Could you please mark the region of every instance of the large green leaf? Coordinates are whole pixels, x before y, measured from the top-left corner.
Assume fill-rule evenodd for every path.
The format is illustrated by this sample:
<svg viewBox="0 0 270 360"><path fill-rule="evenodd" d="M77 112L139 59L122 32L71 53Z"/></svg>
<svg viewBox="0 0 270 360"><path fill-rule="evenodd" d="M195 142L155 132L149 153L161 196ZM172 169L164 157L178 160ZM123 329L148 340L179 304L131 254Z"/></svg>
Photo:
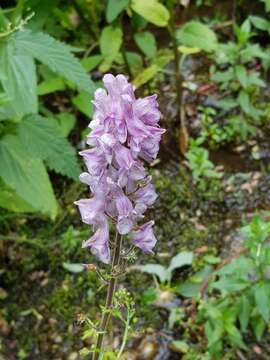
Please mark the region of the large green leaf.
<svg viewBox="0 0 270 360"><path fill-rule="evenodd" d="M155 38L152 33L151 33L147 31L146 32L142 32L138 33L135 34L134 37L136 43L140 49L147 57L152 58L156 56L157 49L156 44Z"/></svg>
<svg viewBox="0 0 270 360"><path fill-rule="evenodd" d="M106 18L109 23L116 19L119 14L128 6L130 0L108 0L108 2L106 10Z"/></svg>
<svg viewBox="0 0 270 360"><path fill-rule="evenodd" d="M55 119L45 118L38 115L32 115L24 118L18 126L18 132L20 139L26 148L29 154L46 161L49 167L62 175L66 175L77 180L80 170L74 149L64 137Z"/></svg>
<svg viewBox="0 0 270 360"><path fill-rule="evenodd" d="M42 160L30 156L17 136L8 135L0 140L0 175L4 182L18 194L18 196L31 205L36 210L48 215L52 218L55 218L57 211L57 204L49 178Z"/></svg>
<svg viewBox="0 0 270 360"><path fill-rule="evenodd" d="M7 209L13 212L32 212L36 210L30 205L30 204L25 201L15 193L16 192L9 187L0 179L0 207Z"/></svg>
<svg viewBox="0 0 270 360"><path fill-rule="evenodd" d="M167 25L169 20L170 16L169 12L165 6L160 3L156 0L132 0L131 4L131 8L137 13L143 17L150 22L158 26L162 27Z"/></svg>
<svg viewBox="0 0 270 360"><path fill-rule="evenodd" d="M37 89L36 70L34 62L31 56L27 55L26 53L20 54L16 51L15 44L9 37L8 39L0 41L0 81L5 92L10 101L2 110L3 116L12 117L14 116L19 118L30 113L36 113L38 108L37 95Z"/></svg>
<svg viewBox="0 0 270 360"><path fill-rule="evenodd" d="M75 84L81 89L90 92L94 92L94 87L93 83L81 64L71 51L71 47L55 39L47 34L40 32L33 32L29 30L25 30L23 31L19 31L14 34L14 40L17 48L20 54L27 54L35 58L49 67L52 71L62 75L65 79L69 80Z"/></svg>
<svg viewBox="0 0 270 360"><path fill-rule="evenodd" d="M177 31L176 36L178 41L186 46L198 48L208 52L215 50L218 44L217 38L214 32L207 26L197 21L190 21L185 24L179 29Z"/></svg>
<svg viewBox="0 0 270 360"><path fill-rule="evenodd" d="M122 43L122 38L123 36L122 31L119 27L107 26L102 31L100 39L100 46L101 54L103 55L104 59L104 60L100 66L100 70L104 72L106 72L110 68L112 63L118 54Z"/></svg>

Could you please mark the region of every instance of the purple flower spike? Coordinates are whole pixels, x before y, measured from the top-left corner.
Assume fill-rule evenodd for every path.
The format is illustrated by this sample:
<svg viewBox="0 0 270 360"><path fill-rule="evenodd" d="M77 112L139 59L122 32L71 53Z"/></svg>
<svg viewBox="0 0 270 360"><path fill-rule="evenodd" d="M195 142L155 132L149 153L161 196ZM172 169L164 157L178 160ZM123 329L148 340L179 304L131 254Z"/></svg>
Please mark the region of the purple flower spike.
<svg viewBox="0 0 270 360"><path fill-rule="evenodd" d="M91 197L87 199L83 199L75 202L79 209L83 222L95 227L95 234L83 243L83 247L90 247L91 251L103 262L110 263L109 232L109 222L115 223L117 232L122 236L130 233L134 244L146 252L151 252L156 242L152 227L155 222L151 221L140 226L138 224L148 207L153 205L157 197L154 187L143 166L142 159L150 162L157 157L161 136L166 131L158 126L160 115L156 95L136 100L133 87L123 75L106 74L103 79L105 89L96 90L93 103L94 107L93 119L88 126L91 130L86 143L92 147L79 153L83 158L88 171L80 174L80 180L89 186Z"/></svg>

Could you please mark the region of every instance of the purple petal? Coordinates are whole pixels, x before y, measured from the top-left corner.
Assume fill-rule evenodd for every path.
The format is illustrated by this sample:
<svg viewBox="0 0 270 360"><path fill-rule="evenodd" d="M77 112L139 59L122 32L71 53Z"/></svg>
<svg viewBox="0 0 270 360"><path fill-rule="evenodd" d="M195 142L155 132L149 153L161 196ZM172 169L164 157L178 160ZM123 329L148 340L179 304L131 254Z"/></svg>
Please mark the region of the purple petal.
<svg viewBox="0 0 270 360"><path fill-rule="evenodd" d="M150 222L144 224L140 226L141 227L137 230L132 232L132 240L135 246L139 247L139 248L145 252L151 252L155 245L157 241L157 240L154 235L152 227L154 225L154 221L150 221Z"/></svg>

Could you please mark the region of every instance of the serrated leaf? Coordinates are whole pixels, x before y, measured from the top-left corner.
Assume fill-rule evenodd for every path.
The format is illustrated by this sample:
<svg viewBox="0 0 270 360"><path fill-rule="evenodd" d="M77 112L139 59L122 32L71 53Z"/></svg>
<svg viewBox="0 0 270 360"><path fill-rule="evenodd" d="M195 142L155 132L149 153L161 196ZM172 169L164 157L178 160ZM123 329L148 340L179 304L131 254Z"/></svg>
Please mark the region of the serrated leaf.
<svg viewBox="0 0 270 360"><path fill-rule="evenodd" d="M107 71L110 67L115 58L116 58L121 47L123 34L122 35L122 30L118 27L108 26L104 28L103 29L100 38L100 46L101 54L102 54L104 58L104 62L100 65L100 69L102 69L102 71ZM104 63L105 61L106 67L105 69Z"/></svg>
<svg viewBox="0 0 270 360"><path fill-rule="evenodd" d="M119 14L128 6L130 0L108 0L108 3L106 9L106 19L109 23L116 19Z"/></svg>
<svg viewBox="0 0 270 360"><path fill-rule="evenodd" d="M36 68L32 57L25 54L18 54L15 47L15 43L9 39L0 42L0 81L5 92L10 101L6 106L7 110L4 112L9 116L22 117L27 114L32 113L36 113L38 108L37 91Z"/></svg>
<svg viewBox="0 0 270 360"><path fill-rule="evenodd" d="M21 54L27 54L35 58L49 67L52 71L57 73L78 86L78 88L92 93L94 92L94 87L93 83L81 64L79 60L75 57L71 51L71 47L55 39L47 34L40 32L33 32L30 30L26 30L20 31L14 34L14 40L16 44L16 47Z"/></svg>
<svg viewBox="0 0 270 360"><path fill-rule="evenodd" d="M57 211L57 204L49 178L44 165L41 160L30 156L17 136L8 135L0 140L0 175L5 183L15 191L21 198L32 206L36 210L48 215L52 218L55 218Z"/></svg>
<svg viewBox="0 0 270 360"><path fill-rule="evenodd" d="M217 38L214 32L207 26L197 21L189 21L180 28L176 33L177 40L182 44L186 46L191 47L198 48L207 52L213 52L217 47L218 43Z"/></svg>
<svg viewBox="0 0 270 360"><path fill-rule="evenodd" d="M80 170L74 149L64 137L61 132L56 120L42 117L38 115L32 115L24 118L18 126L18 134L22 142L30 155L31 155L46 161L49 167L59 173L70 177L77 180Z"/></svg>
<svg viewBox="0 0 270 360"><path fill-rule="evenodd" d="M167 25L169 20L170 16L169 12L165 6L160 3L156 0L132 0L131 5L132 10L133 10L140 15L150 22L156 25L157 26L163 27Z"/></svg>
<svg viewBox="0 0 270 360"><path fill-rule="evenodd" d="M145 32L136 33L134 36L135 41L137 45L140 49L146 56L150 58L154 58L156 55L157 50L155 36L154 38L153 34L147 31Z"/></svg>

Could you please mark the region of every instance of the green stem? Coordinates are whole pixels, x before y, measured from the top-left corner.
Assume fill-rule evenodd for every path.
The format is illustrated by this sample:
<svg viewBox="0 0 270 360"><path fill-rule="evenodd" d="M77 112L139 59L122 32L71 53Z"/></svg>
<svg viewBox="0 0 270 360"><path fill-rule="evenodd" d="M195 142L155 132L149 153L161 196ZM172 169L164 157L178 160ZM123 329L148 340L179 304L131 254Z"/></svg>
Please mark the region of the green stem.
<svg viewBox="0 0 270 360"><path fill-rule="evenodd" d="M104 338L104 334L106 333L110 318L111 314L111 310L113 305L113 300L116 287L117 283L117 277L112 276L108 286L106 302L102 317L101 322L99 329L100 333L98 335L95 351L93 354L93 360L97 360L101 359L102 351L102 347ZM122 235L120 238L116 232L115 246L113 258L111 267L111 271L112 275L115 271L115 267L119 265L120 261L120 257L122 244Z"/></svg>
<svg viewBox="0 0 270 360"><path fill-rule="evenodd" d="M15 26L17 21L18 21L18 17L22 18L22 14L24 6L25 0L19 0L16 6L11 18L11 23L12 21L13 26Z"/></svg>
<svg viewBox="0 0 270 360"><path fill-rule="evenodd" d="M127 319L125 323L125 329L121 346L119 351L117 355L117 359L121 360L121 356L125 348L127 341L128 337L128 333L130 324L130 318L129 309L127 309L128 313L127 314Z"/></svg>

